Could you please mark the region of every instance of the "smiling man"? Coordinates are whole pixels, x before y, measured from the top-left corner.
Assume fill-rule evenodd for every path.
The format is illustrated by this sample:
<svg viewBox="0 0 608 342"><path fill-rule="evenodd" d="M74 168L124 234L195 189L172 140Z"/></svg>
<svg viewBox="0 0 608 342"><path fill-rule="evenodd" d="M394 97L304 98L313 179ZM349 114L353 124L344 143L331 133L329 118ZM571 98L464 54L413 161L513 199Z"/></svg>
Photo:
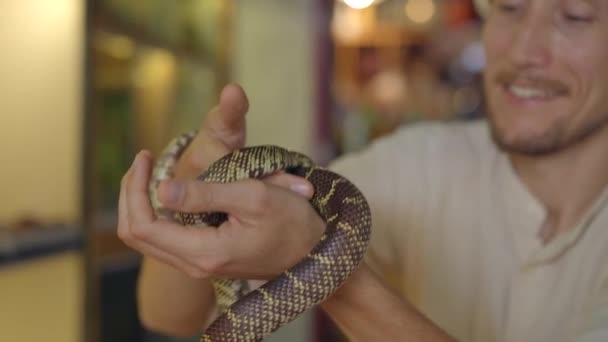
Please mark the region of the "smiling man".
<svg viewBox="0 0 608 342"><path fill-rule="evenodd" d="M366 261L347 283L321 306L353 341L573 341L608 341L608 12L607 0L495 0L490 7L482 38L488 56L483 85L488 99L487 120L468 123L423 123L406 127L357 153L333 162L332 168L357 184L371 203L374 233ZM189 230L154 218L145 191L152 160L142 152L126 176L121 193L120 237L128 244L146 255L139 288L141 320L150 328L179 336L199 332L214 314L215 306L209 280L213 275L266 280L301 259L318 240L324 227L305 200L313 192L309 184L296 177L282 175L263 181L216 187L187 180L219 156L244 144L247 98L239 87L229 86L224 90L218 108L210 113L178 165L179 179L161 184L160 198L167 207L187 211L224 207L233 218L214 233Z"/></svg>

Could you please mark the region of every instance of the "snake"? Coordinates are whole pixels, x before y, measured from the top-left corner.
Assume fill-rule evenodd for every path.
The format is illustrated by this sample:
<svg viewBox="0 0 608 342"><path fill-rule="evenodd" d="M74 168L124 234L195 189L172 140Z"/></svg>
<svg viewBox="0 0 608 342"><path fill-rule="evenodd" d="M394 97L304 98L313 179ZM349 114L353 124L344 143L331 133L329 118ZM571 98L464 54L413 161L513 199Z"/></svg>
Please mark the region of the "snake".
<svg viewBox="0 0 608 342"><path fill-rule="evenodd" d="M369 243L372 222L370 207L362 192L348 179L324 167L317 165L306 155L273 145L246 146L232 151L211 164L197 179L204 182L226 183L251 178L260 179L281 171L303 177L313 185L314 193L309 202L326 224L325 231L319 241L302 260L256 289L250 289L246 280L214 278L212 281L219 313L217 318L202 332L200 342L229 341L261 341L272 333L322 302L340 288L362 261ZM228 213L216 212L185 212L173 211L163 207L158 198L158 186L164 180L174 177L174 168L181 155L197 134L195 130L180 135L173 139L159 155L155 162L148 186L150 200L157 216L168 218L183 225L195 226L204 229L221 229L221 224L228 218Z"/></svg>

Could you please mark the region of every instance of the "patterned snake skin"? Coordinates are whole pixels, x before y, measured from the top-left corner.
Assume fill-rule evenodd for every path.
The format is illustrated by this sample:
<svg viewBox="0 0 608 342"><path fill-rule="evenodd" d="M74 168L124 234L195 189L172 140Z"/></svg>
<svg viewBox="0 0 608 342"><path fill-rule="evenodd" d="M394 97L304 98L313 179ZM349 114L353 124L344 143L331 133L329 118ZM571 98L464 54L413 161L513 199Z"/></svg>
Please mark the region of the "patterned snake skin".
<svg viewBox="0 0 608 342"><path fill-rule="evenodd" d="M355 186L341 176L317 166L306 156L274 146L258 146L245 148L234 152L215 162L198 179L209 182L230 182L246 178L259 178L280 170L305 177L315 186L315 193L310 202L327 224L326 230L319 243L302 261L256 290L250 291L245 280L220 279L214 281L216 297L221 314L204 332L201 341L258 341L297 317L301 313L323 301L345 281L359 264L365 253L370 235L371 215L367 202ZM181 153L194 137L195 133L191 132L175 139L157 160L149 186L150 197L157 214L169 217L186 225L204 224L217 227L227 218L225 213L175 213L162 208L157 198L157 186L161 180L173 177L172 170Z"/></svg>

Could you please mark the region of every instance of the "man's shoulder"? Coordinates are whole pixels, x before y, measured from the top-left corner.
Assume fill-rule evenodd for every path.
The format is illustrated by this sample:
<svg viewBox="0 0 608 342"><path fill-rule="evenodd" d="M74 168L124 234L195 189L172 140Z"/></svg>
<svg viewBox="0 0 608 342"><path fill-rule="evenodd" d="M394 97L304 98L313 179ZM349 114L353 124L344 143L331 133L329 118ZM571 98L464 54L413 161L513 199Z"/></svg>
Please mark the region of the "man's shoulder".
<svg viewBox="0 0 608 342"><path fill-rule="evenodd" d="M482 119L472 121L429 121L413 123L402 126L390 134L375 140L364 149L344 155L332 162L330 166L333 170L353 178L362 177L376 177L384 171L387 178L395 177L400 178L410 175L414 178L425 177L443 177L444 173L459 175L478 169L487 161L491 160L496 154L496 148L488 132L487 123Z"/></svg>
<svg viewBox="0 0 608 342"><path fill-rule="evenodd" d="M450 161L455 157L467 158L465 157L479 157L497 152L496 147L491 137L486 119L475 119L477 120L457 121L428 121L415 123L403 126L396 131L377 143L382 144L391 145L402 150L404 149L413 148L430 157L434 157L444 155L450 156Z"/></svg>

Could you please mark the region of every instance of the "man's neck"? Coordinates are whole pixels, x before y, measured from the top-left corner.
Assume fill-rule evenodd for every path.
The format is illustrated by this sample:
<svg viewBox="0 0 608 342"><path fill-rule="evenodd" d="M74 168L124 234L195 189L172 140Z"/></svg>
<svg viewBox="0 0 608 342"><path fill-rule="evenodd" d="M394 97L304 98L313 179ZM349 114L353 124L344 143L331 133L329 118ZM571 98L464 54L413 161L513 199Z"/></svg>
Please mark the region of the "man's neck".
<svg viewBox="0 0 608 342"><path fill-rule="evenodd" d="M608 183L608 125L578 144L570 148L555 154L541 157L510 154L515 171L529 190L543 205L547 211L547 215L544 226L539 233L541 239L546 243L556 236L573 228L600 195Z"/></svg>

